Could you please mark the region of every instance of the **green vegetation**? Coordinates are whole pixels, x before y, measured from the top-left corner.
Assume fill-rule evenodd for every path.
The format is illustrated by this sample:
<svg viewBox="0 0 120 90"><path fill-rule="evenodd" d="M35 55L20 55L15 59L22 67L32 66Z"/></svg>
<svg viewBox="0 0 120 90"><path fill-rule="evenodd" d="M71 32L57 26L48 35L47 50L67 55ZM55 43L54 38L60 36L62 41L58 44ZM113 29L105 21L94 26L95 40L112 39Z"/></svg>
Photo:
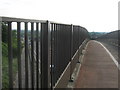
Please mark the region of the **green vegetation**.
<svg viewBox="0 0 120 90"><path fill-rule="evenodd" d="M7 24L3 23L2 24L2 72L3 70L2 75L2 80L3 88L8 88L9 84L9 81L8 72L9 74L8 69L9 69L8 66L8 35ZM13 77L16 77L17 69L18 71L17 57L17 40L16 36L17 38L17 34L16 30L12 30L12 42L13 56Z"/></svg>
<svg viewBox="0 0 120 90"><path fill-rule="evenodd" d="M8 47L6 43L2 43L2 72L3 70L2 75L2 80L3 88L8 88L8 83L9 85L8 80L9 80L8 75L8 57L7 59L8 55L8 49L7 51Z"/></svg>
<svg viewBox="0 0 120 90"><path fill-rule="evenodd" d="M107 33L108 32L89 32L91 39L95 39Z"/></svg>

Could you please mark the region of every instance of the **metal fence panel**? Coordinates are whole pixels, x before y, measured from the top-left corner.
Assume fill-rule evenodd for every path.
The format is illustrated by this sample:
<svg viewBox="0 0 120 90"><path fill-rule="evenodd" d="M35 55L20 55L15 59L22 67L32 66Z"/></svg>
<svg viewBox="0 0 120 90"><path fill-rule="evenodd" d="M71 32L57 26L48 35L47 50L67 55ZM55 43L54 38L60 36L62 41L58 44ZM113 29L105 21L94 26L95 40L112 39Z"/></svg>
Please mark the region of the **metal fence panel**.
<svg viewBox="0 0 120 90"><path fill-rule="evenodd" d="M37 88L50 88L52 89L58 81L62 74L66 72L63 72L66 70L68 73L66 75L62 75L66 77L67 77L67 81L70 77L76 64L78 60L79 54L78 50L80 46L87 37L88 39L88 33L85 28L79 26L64 24L46 21L36 20L23 19L15 18L11 18L3 17L3 22L7 22L8 26L8 50L9 70L9 88L13 88L13 59L12 40L12 22L17 22L17 52L18 52L17 56L18 62L18 88L23 88L22 86L23 82L22 78L22 73L26 73L25 74L25 88L29 88L32 87L32 89ZM21 38L22 28L21 23L23 22L24 24L24 43L25 47L24 45L25 50L23 51L25 55L25 65L25 70L22 72L21 67L22 69L21 45ZM31 32L29 29L29 22L31 25ZM67 70L66 67L70 67ZM61 82L60 87L62 84ZM60 79L63 80L65 79ZM65 83L67 82L66 80ZM40 23L40 27L39 25ZM0 58L1 60L1 56ZM1 66L0 68L1 70Z"/></svg>
<svg viewBox="0 0 120 90"><path fill-rule="evenodd" d="M34 23L31 23L31 82L32 90L35 86L35 79L34 75L35 77L34 73L35 69L34 71L35 67L35 64L34 66L35 61L34 56Z"/></svg>
<svg viewBox="0 0 120 90"><path fill-rule="evenodd" d="M0 16L0 89L2 89L2 18Z"/></svg>
<svg viewBox="0 0 120 90"><path fill-rule="evenodd" d="M51 42L51 38L50 33L51 35L50 27L50 23L47 21L46 23L42 23L41 26L41 88L50 88L50 79L49 81L50 73L50 68L51 54L51 50L50 52L51 48L51 44L50 46Z"/></svg>

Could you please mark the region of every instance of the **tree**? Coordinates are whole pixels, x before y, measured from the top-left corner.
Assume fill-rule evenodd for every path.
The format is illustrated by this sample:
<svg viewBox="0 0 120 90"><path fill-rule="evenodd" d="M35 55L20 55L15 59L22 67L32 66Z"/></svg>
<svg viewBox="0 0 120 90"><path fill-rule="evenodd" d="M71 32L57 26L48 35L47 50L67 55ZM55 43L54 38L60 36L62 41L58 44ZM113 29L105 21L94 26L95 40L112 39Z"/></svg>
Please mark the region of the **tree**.
<svg viewBox="0 0 120 90"><path fill-rule="evenodd" d="M7 24L3 23L2 24L2 42L7 43L8 41L8 34L7 36L8 33L8 29L6 28L8 28Z"/></svg>
<svg viewBox="0 0 120 90"><path fill-rule="evenodd" d="M12 45L13 53L13 57L16 57L17 55L17 31L16 30L12 30ZM6 48L8 44L8 27L6 23L2 23L2 42L4 43L4 47L6 43Z"/></svg>

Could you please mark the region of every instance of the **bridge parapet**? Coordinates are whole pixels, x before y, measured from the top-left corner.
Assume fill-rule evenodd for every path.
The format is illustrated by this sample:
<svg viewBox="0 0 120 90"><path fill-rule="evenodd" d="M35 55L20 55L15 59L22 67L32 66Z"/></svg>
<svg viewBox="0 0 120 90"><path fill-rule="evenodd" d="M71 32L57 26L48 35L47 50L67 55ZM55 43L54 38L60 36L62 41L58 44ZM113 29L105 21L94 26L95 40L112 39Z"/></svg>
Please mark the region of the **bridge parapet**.
<svg viewBox="0 0 120 90"><path fill-rule="evenodd" d="M2 23L5 23L8 33L7 32L8 38L8 56L9 76L9 88L15 88L13 81L14 82L15 82L14 77L14 72L13 67L14 57L13 46L14 42L12 41L13 35L12 37L13 30L15 26L16 27L16 31L17 49L17 60L18 68L17 73L18 71L18 76L16 81L18 85L17 89L18 88L53 88L60 81L58 81L68 66L70 64L69 69L66 70L70 73L66 76L70 79L73 69L74 69L72 64L69 63L75 62L73 63L77 64L78 58L74 60L73 57L76 56L76 52L78 52L80 48L80 47L84 41L89 39L89 35L87 30L83 27L76 25L58 23L50 21L44 20L23 19L19 18L3 17L2 17ZM3 28L0 28L1 32ZM2 52L1 50L0 53ZM2 75L0 78L1 79Z"/></svg>

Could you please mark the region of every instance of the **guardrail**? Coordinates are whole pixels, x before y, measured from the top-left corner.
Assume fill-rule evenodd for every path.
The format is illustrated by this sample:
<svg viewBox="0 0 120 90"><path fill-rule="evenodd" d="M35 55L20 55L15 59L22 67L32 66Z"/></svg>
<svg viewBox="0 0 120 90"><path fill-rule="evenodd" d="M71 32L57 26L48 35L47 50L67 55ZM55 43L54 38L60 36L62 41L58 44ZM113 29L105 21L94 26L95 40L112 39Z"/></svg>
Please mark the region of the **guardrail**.
<svg viewBox="0 0 120 90"><path fill-rule="evenodd" d="M90 38L88 33L86 29L80 26L69 24L65 24L48 21L40 20L25 19L6 17L1 17L1 22L3 22L6 24L8 31L8 48L9 74L9 88L14 88L13 81L13 55L12 44L13 46L12 37L12 27L15 27L11 24L14 22L16 23L17 31L17 50L18 70L18 88L52 88L57 88L57 86L59 82L61 77L65 75L67 78L62 80L66 85L67 79L71 79L71 75L75 66L76 62L80 53L77 53L81 50L80 47L84 41L88 38ZM21 47L22 42L24 43L24 49L22 53L25 56L23 60L21 53L22 50ZM24 37L22 38L21 35L22 27L22 23L24 26ZM23 65L23 62L25 62L25 69L26 70L22 69ZM64 74L64 71L70 72L66 75ZM23 73L25 73L25 77L24 75L25 80L23 80ZM65 86L63 82L61 89ZM23 87L24 82L25 83L25 87ZM0 74L0 80L2 76ZM22 41L21 38L24 40ZM0 53L2 52L1 50Z"/></svg>
<svg viewBox="0 0 120 90"><path fill-rule="evenodd" d="M1 24L0 24L0 89L2 89L2 35L1 32L2 34L1 30L2 28ZM0 22L1 23L1 22L2 21L0 17Z"/></svg>

